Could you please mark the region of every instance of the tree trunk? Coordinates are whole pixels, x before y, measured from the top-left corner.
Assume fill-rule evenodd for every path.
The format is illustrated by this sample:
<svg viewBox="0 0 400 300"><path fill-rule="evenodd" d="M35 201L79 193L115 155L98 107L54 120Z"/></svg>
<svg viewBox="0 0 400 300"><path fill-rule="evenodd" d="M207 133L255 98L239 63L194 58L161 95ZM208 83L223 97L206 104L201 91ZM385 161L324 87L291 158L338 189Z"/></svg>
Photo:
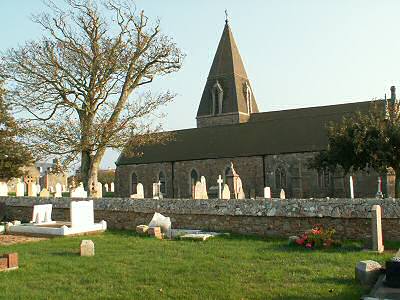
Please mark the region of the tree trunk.
<svg viewBox="0 0 400 300"><path fill-rule="evenodd" d="M98 193L97 189L98 175L99 161L92 161L92 163L89 171L88 174L87 184L89 188L88 189L88 194L91 196L93 196Z"/></svg>
<svg viewBox="0 0 400 300"><path fill-rule="evenodd" d="M400 196L400 168L398 168L394 170L395 172L395 198L399 198Z"/></svg>
<svg viewBox="0 0 400 300"><path fill-rule="evenodd" d="M81 180L83 184L86 191L89 191L88 187L89 187L88 183L90 168L91 168L92 160L89 151L82 151L81 156Z"/></svg>

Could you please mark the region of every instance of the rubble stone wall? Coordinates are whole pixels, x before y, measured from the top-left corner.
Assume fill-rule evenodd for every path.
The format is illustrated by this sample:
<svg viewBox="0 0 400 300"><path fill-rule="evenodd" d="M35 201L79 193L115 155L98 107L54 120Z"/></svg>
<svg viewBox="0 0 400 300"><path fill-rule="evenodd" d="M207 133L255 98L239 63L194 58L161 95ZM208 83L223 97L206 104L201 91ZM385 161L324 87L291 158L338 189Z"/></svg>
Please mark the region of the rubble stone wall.
<svg viewBox="0 0 400 300"><path fill-rule="evenodd" d="M95 220L106 220L109 228L118 229L134 229L137 225L149 223L154 212L159 212L170 217L174 228L200 229L231 232L245 234L254 234L264 236L280 236L285 237L302 233L317 223L326 226L332 226L336 229L338 238L353 239L369 239L371 235L371 212L372 205L377 204L381 205L383 213L382 225L384 238L388 240L400 240L400 201L391 199L380 200L372 199L291 199L284 200L276 199L244 200L220 200L164 199L160 200L150 199L134 200L127 198L103 198L94 200ZM0 216L7 220L18 220L27 221L31 220L33 204L53 203L53 220L69 221L69 214L70 198L49 199L26 197L0 197Z"/></svg>

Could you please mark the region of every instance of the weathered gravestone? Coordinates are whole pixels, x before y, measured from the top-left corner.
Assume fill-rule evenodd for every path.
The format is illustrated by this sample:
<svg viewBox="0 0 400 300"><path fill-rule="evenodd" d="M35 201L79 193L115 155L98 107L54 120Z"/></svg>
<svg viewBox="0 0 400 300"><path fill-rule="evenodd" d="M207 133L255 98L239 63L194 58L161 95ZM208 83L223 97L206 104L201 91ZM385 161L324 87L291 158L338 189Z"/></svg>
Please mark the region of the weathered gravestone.
<svg viewBox="0 0 400 300"><path fill-rule="evenodd" d="M102 186L101 182L97 182L92 185L92 196L95 198L102 198Z"/></svg>
<svg viewBox="0 0 400 300"><path fill-rule="evenodd" d="M50 192L45 188L40 192L39 196L42 197L50 197Z"/></svg>
<svg viewBox="0 0 400 300"><path fill-rule="evenodd" d="M378 262L370 260L365 260L367 261L362 261L358 262L355 268L355 277L358 282L364 287L371 287L374 285L378 278L381 273L381 266Z"/></svg>
<svg viewBox="0 0 400 300"><path fill-rule="evenodd" d="M25 193L25 187L24 183L20 181L20 179L17 180L16 189L16 196L19 197L23 197Z"/></svg>
<svg viewBox="0 0 400 300"><path fill-rule="evenodd" d="M197 181L195 186L195 190L194 197L195 195L194 199L203 199L203 187L201 182L199 181Z"/></svg>
<svg viewBox="0 0 400 300"><path fill-rule="evenodd" d="M111 182L110 189L111 192L114 192L115 190L114 182Z"/></svg>
<svg viewBox="0 0 400 300"><path fill-rule="evenodd" d="M372 218L371 222L372 226L372 249L373 251L377 251L378 253L382 253L384 250L383 240L382 235L381 206L377 205L373 205L371 212L371 216Z"/></svg>
<svg viewBox="0 0 400 300"><path fill-rule="evenodd" d="M224 184L224 186L222 194L222 199L227 200L231 199L230 198L230 193L229 186L226 184Z"/></svg>
<svg viewBox="0 0 400 300"><path fill-rule="evenodd" d="M37 197L38 191L37 192L37 187L36 183L32 182L30 182L27 184L28 192L28 197Z"/></svg>
<svg viewBox="0 0 400 300"><path fill-rule="evenodd" d="M136 187L136 192L137 192L136 194L132 194L130 197L130 198L137 199L144 199L144 188L142 183L138 183Z"/></svg>
<svg viewBox="0 0 400 300"><path fill-rule="evenodd" d="M73 189L71 189L70 197L73 198L87 198L87 191L84 190L83 183L80 183L80 184L77 188Z"/></svg>
<svg viewBox="0 0 400 300"><path fill-rule="evenodd" d="M57 183L55 187L55 193L54 197L57 198L63 197L62 196L62 185L59 183Z"/></svg>
<svg viewBox="0 0 400 300"><path fill-rule="evenodd" d="M0 196L4 196L4 197L8 196L8 187L6 182L0 182Z"/></svg>
<svg viewBox="0 0 400 300"><path fill-rule="evenodd" d="M270 187L265 187L264 190L264 198L267 199L271 199L271 191Z"/></svg>
<svg viewBox="0 0 400 300"><path fill-rule="evenodd" d="M239 176L236 178L236 182L235 187L236 188L235 193L235 198L238 199L245 199L245 194L244 194L242 182L240 177Z"/></svg>
<svg viewBox="0 0 400 300"><path fill-rule="evenodd" d="M80 256L94 256L95 252L94 244L92 240L82 240L80 246Z"/></svg>
<svg viewBox="0 0 400 300"><path fill-rule="evenodd" d="M105 191L108 192L109 192L109 187L108 183L105 183L104 188L105 186Z"/></svg>

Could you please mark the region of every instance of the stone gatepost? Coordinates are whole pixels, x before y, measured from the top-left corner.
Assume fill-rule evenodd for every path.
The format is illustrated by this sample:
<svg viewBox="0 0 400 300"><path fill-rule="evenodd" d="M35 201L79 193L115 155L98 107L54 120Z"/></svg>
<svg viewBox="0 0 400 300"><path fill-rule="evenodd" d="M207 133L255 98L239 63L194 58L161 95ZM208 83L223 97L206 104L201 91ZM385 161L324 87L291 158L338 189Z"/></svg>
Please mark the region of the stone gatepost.
<svg viewBox="0 0 400 300"><path fill-rule="evenodd" d="M372 250L381 253L384 251L384 248L382 236L382 221L381 219L382 215L381 210L381 206L379 205L373 205L371 213L371 218L372 218L371 222L372 226Z"/></svg>

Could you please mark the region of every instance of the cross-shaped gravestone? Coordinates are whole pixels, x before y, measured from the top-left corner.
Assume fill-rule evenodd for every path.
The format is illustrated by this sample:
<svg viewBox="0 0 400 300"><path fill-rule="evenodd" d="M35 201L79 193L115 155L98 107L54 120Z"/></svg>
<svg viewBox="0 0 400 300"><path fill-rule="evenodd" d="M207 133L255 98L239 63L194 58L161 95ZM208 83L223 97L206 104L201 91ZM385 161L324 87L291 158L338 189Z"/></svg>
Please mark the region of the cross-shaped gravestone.
<svg viewBox="0 0 400 300"><path fill-rule="evenodd" d="M217 182L218 183L219 191L219 199L222 199L222 185L223 181L221 175L219 175Z"/></svg>

